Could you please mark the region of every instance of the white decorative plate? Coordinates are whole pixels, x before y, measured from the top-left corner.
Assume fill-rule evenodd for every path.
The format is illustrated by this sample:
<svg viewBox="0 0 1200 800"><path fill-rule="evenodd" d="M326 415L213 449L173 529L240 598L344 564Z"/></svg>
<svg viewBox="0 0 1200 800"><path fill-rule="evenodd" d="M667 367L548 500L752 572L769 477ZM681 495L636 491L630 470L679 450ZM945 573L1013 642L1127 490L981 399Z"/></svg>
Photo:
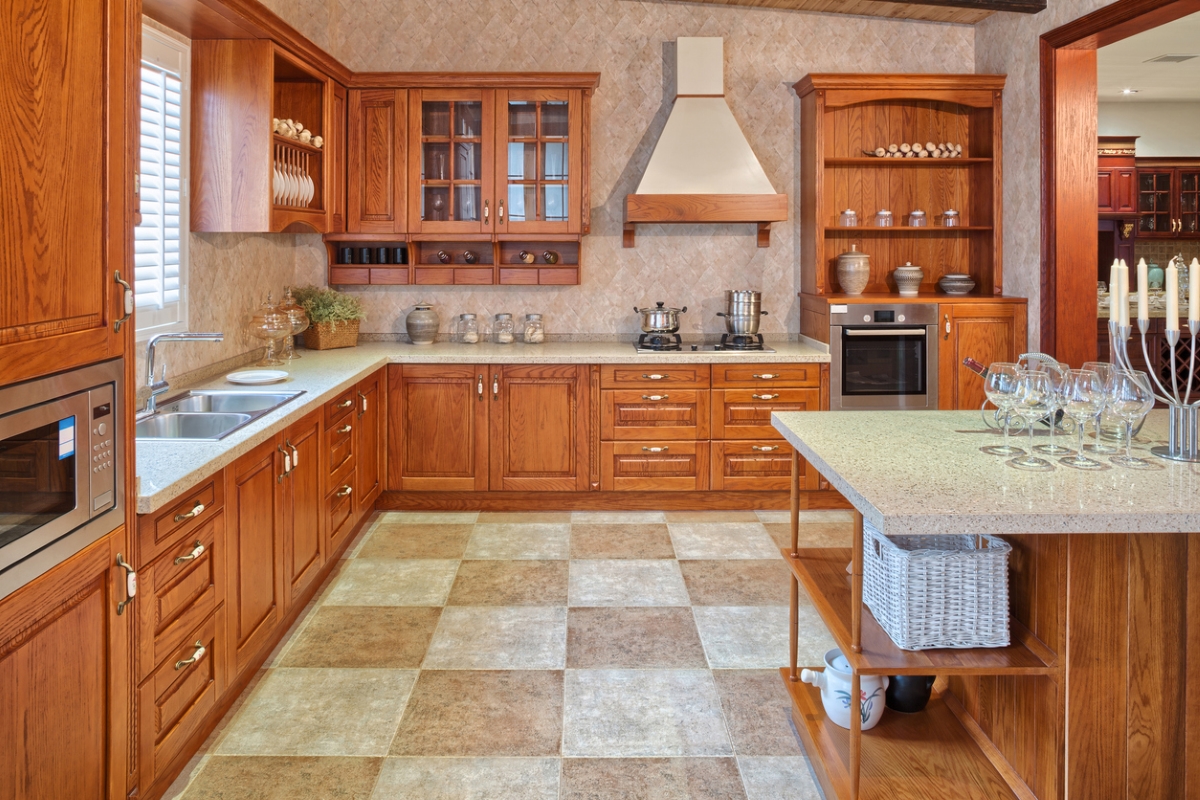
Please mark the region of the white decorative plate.
<svg viewBox="0 0 1200 800"><path fill-rule="evenodd" d="M228 374L225 379L232 383L253 385L274 383L286 380L289 376L288 372L281 370L247 370Z"/></svg>

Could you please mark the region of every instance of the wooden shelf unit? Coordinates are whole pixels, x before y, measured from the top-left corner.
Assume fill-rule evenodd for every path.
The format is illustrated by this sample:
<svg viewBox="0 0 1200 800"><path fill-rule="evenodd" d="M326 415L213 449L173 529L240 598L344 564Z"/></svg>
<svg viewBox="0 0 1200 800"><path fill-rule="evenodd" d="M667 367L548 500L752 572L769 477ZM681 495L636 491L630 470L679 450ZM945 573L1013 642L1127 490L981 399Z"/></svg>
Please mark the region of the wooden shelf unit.
<svg viewBox="0 0 1200 800"><path fill-rule="evenodd" d="M837 291L836 257L855 243L872 258L868 292L887 292L891 271L909 261L924 268L922 291L933 292L940 276L963 271L974 277L981 295L1001 295L1001 198L1001 103L1004 75L901 75L809 74L794 86L801 100L801 208L801 286L804 293L822 295ZM964 147L964 157L955 159L862 157L861 152L896 142L956 142ZM898 222L915 209L925 210L931 225L926 228L835 227L841 210L854 208L862 220L871 220L878 210L891 210ZM947 208L959 211L962 226L948 229L933 224Z"/></svg>

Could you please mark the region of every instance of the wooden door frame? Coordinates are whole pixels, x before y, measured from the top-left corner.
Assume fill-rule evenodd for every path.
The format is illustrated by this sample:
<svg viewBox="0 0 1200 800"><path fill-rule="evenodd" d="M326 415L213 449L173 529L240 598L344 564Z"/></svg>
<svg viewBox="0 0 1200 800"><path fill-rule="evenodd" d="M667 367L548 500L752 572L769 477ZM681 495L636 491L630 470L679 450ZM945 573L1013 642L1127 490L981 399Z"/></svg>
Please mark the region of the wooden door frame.
<svg viewBox="0 0 1200 800"><path fill-rule="evenodd" d="M1097 94L1096 49L1199 11L1200 0L1120 0L1042 35L1040 43L1042 217L1041 221L1041 248L1040 349L1074 365L1097 357L1095 275L1097 252Z"/></svg>

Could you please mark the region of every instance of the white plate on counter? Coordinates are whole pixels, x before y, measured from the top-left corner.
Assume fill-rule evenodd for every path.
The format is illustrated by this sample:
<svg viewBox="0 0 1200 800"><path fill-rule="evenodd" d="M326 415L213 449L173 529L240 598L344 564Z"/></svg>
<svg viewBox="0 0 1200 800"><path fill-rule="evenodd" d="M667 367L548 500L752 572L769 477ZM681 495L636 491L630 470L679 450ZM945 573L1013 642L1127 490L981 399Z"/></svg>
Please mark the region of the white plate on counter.
<svg viewBox="0 0 1200 800"><path fill-rule="evenodd" d="M228 374L225 379L233 384L252 385L257 385L275 383L286 380L289 376L288 372L281 370L247 370Z"/></svg>

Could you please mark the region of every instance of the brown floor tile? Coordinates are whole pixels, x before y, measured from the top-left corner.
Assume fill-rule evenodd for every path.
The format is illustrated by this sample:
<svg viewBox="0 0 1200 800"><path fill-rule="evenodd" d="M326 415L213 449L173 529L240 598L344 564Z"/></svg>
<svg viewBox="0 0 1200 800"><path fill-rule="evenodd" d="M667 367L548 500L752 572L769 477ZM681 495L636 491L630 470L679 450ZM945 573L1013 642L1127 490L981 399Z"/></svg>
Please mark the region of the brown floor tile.
<svg viewBox="0 0 1200 800"><path fill-rule="evenodd" d="M502 606L521 605L567 605L568 560L547 561L524 560L514 561L488 560L468 560L461 563L446 605L498 605Z"/></svg>
<svg viewBox="0 0 1200 800"><path fill-rule="evenodd" d="M403 558L436 559L461 559L473 529L471 524L422 524L380 523L355 557L370 559Z"/></svg>
<svg viewBox="0 0 1200 800"><path fill-rule="evenodd" d="M784 560L693 560L678 562L693 606L738 606L783 605L789 596L789 570Z"/></svg>
<svg viewBox="0 0 1200 800"><path fill-rule="evenodd" d="M564 800L732 800L745 797L735 760L729 758L598 759L567 759L563 761L560 796Z"/></svg>
<svg viewBox="0 0 1200 800"><path fill-rule="evenodd" d="M547 671L423 671L412 692L391 748L392 756L556 756L560 752L563 712L563 672Z"/></svg>
<svg viewBox="0 0 1200 800"><path fill-rule="evenodd" d="M691 610L677 607L620 607L616 608L573 608L569 610L567 641L567 668L707 668L707 663Z"/></svg>
<svg viewBox="0 0 1200 800"><path fill-rule="evenodd" d="M214 756L206 763L180 800L292 800L303 797L343 800L369 800L383 762L382 758L328 756L324 757Z"/></svg>
<svg viewBox="0 0 1200 800"><path fill-rule="evenodd" d="M725 510L721 511L665 511L665 519L667 523L709 523L732 522L760 522L757 514L753 511L744 511Z"/></svg>
<svg viewBox="0 0 1200 800"><path fill-rule="evenodd" d="M735 751L740 756L798 756L803 754L790 725L791 701L778 670L713 670L714 677Z"/></svg>
<svg viewBox="0 0 1200 800"><path fill-rule="evenodd" d="M480 512L476 521L480 523L571 523L571 511L541 512L507 512L485 511Z"/></svg>
<svg viewBox="0 0 1200 800"><path fill-rule="evenodd" d="M799 547L824 548L851 548L853 530L852 523L807 523L799 525ZM765 523L764 526L781 549L790 547L791 539L790 523Z"/></svg>
<svg viewBox="0 0 1200 800"><path fill-rule="evenodd" d="M669 559L675 556L667 526L663 524L586 524L574 523L571 528L570 557L577 559Z"/></svg>
<svg viewBox="0 0 1200 800"><path fill-rule="evenodd" d="M412 607L325 606L320 608L285 655L279 666L313 668L419 668L437 625L441 612L440 608Z"/></svg>

